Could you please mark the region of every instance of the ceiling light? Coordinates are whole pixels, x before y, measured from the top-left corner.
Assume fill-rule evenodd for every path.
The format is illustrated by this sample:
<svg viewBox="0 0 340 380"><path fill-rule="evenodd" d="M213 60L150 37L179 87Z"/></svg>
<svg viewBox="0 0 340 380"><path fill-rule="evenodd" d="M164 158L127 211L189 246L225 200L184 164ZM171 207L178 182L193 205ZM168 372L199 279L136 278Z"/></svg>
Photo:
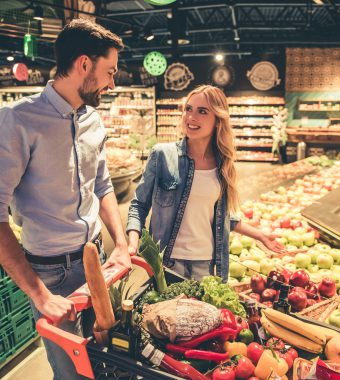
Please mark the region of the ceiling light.
<svg viewBox="0 0 340 380"><path fill-rule="evenodd" d="M215 55L215 60L220 62L221 61L223 60L224 56L221 54L219 53Z"/></svg>
<svg viewBox="0 0 340 380"><path fill-rule="evenodd" d="M172 11L168 11L166 14L167 19L169 19L169 20L173 18L173 16Z"/></svg>
<svg viewBox="0 0 340 380"><path fill-rule="evenodd" d="M144 35L144 39L148 41L152 41L155 37L155 36L152 32L151 30L146 30Z"/></svg>
<svg viewBox="0 0 340 380"><path fill-rule="evenodd" d="M324 5L324 1L322 0L313 0L315 4L320 5Z"/></svg>
<svg viewBox="0 0 340 380"><path fill-rule="evenodd" d="M7 57L7 61L11 62L14 61L15 57L14 59L14 56L10 55L8 56Z"/></svg>
<svg viewBox="0 0 340 380"><path fill-rule="evenodd" d="M240 41L240 37L238 35L234 37L234 41Z"/></svg>
<svg viewBox="0 0 340 380"><path fill-rule="evenodd" d="M134 32L133 29L129 27L128 29L127 29L123 32L125 36L131 36L133 33Z"/></svg>
<svg viewBox="0 0 340 380"><path fill-rule="evenodd" d="M44 20L43 9L40 5L36 6L34 10L34 14L33 18L38 21L40 21Z"/></svg>

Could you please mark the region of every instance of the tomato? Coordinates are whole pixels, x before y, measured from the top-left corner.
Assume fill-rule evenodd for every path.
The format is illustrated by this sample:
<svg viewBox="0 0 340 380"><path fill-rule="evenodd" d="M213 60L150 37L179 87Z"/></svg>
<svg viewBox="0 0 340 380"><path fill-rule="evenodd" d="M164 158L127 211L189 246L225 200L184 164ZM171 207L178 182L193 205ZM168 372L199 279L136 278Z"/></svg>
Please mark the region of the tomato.
<svg viewBox="0 0 340 380"><path fill-rule="evenodd" d="M296 350L291 347L290 347L287 352L289 354L290 354L293 360L294 361L298 356L298 354Z"/></svg>
<svg viewBox="0 0 340 380"><path fill-rule="evenodd" d="M252 377L247 380L261 380L257 377Z"/></svg>
<svg viewBox="0 0 340 380"><path fill-rule="evenodd" d="M235 371L236 378L241 380L245 379L249 379L254 373L255 367L252 362L248 358L244 356L241 356L237 358L237 365Z"/></svg>
<svg viewBox="0 0 340 380"><path fill-rule="evenodd" d="M226 366L222 365L214 370L212 377L212 380L235 380L235 371L233 366Z"/></svg>
<svg viewBox="0 0 340 380"><path fill-rule="evenodd" d="M274 349L280 350L285 348L285 343L280 339L275 337L271 337L266 343L267 348L268 347L272 347Z"/></svg>
<svg viewBox="0 0 340 380"><path fill-rule="evenodd" d="M279 357L283 358L286 362L288 366L288 370L289 369L293 366L293 361L294 361L291 355L287 352L286 351L286 350L281 351L283 352L277 351L275 352L277 353Z"/></svg>
<svg viewBox="0 0 340 380"><path fill-rule="evenodd" d="M247 356L253 363L257 364L264 350L263 345L262 347L259 343L253 342L249 344L249 345L247 348Z"/></svg>

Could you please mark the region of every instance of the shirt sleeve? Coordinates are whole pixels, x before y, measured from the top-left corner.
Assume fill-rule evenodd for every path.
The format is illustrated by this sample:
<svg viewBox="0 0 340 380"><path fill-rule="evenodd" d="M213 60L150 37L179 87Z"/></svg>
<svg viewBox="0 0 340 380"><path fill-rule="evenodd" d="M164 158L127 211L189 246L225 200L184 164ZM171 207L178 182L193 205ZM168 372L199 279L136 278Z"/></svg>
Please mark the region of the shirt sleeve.
<svg viewBox="0 0 340 380"><path fill-rule="evenodd" d="M99 160L97 174L95 183L95 187L94 191L96 195L99 199L103 197L114 190L111 179L111 176L107 167L106 163L105 140L104 140L102 149L99 156Z"/></svg>
<svg viewBox="0 0 340 380"><path fill-rule="evenodd" d="M126 231L137 230L140 234L145 225L146 219L151 208L152 202L152 197L154 186L156 174L156 169L157 153L153 148L150 153L146 166L139 184L136 189L135 195L131 202L129 209L128 215L128 219Z"/></svg>
<svg viewBox="0 0 340 380"><path fill-rule="evenodd" d="M0 163L1 172L0 177L0 222L8 222L8 207L12 200L15 189L18 185L25 171L30 158L30 146L27 132L23 126L23 124L15 114L15 110L8 108L2 108L0 111Z"/></svg>
<svg viewBox="0 0 340 380"><path fill-rule="evenodd" d="M230 230L233 231L238 223L239 223L241 219L237 216L235 215L231 215L230 218Z"/></svg>

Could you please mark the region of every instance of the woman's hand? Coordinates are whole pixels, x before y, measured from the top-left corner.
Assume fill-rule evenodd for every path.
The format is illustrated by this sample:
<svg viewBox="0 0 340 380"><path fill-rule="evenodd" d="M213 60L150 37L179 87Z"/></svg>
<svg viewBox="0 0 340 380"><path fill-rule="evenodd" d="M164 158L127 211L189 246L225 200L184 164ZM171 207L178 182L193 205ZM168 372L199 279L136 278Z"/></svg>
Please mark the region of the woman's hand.
<svg viewBox="0 0 340 380"><path fill-rule="evenodd" d="M259 240L269 249L277 253L283 253L285 250L286 252L285 246L277 241L276 238L277 236L270 234L265 234L263 233Z"/></svg>
<svg viewBox="0 0 340 380"><path fill-rule="evenodd" d="M136 255L138 250L139 240L139 232L138 232L134 230L130 230L128 233L129 241L128 247L128 251L130 255Z"/></svg>

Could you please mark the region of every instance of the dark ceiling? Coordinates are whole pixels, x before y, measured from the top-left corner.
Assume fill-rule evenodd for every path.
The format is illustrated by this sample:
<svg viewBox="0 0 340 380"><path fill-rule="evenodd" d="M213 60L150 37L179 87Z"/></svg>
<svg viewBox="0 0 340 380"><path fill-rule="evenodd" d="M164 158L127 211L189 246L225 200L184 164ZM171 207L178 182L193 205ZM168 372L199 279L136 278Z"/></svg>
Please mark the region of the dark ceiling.
<svg viewBox="0 0 340 380"><path fill-rule="evenodd" d="M232 55L251 54L257 52L276 52L287 46L340 47L340 1L320 0L288 1L252 1L178 0L170 6L161 7L153 6L142 0L92 0L97 21L121 36L127 46L121 57L127 61L140 60L148 51L157 50L169 57L183 57L212 55L218 51ZM10 51L21 53L23 36L27 31L29 19L31 32L37 35L39 43L38 50L39 60L53 60L53 40L70 13L65 4L71 4L73 0L36 0L32 1L16 0L0 0L0 50L4 54ZM40 24L33 20L34 8L39 5L44 8L44 19ZM146 32L152 32L156 37L151 41L146 41L143 37ZM186 45L177 45L178 38L186 38L191 42ZM87 16L88 11L82 13Z"/></svg>

